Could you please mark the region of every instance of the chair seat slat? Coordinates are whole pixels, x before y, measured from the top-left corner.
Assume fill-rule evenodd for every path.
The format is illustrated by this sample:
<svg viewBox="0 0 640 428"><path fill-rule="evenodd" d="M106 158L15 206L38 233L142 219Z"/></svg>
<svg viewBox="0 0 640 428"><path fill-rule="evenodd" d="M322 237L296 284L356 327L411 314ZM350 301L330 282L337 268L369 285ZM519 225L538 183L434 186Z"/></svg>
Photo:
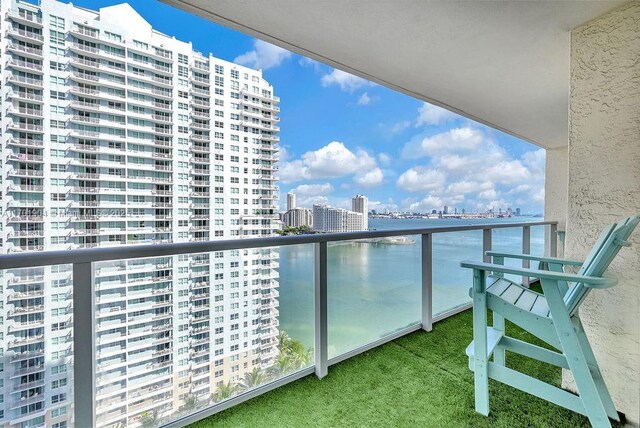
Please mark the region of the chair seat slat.
<svg viewBox="0 0 640 428"><path fill-rule="evenodd" d="M506 302L514 304L522 294L524 290L521 288L513 284L508 287L500 297Z"/></svg>
<svg viewBox="0 0 640 428"><path fill-rule="evenodd" d="M537 315L544 316L542 317L547 317L549 313L549 308L545 298L542 296L538 296L533 305L532 304L531 312Z"/></svg>
<svg viewBox="0 0 640 428"><path fill-rule="evenodd" d="M510 282L504 279L500 278L498 278L494 283L487 288L487 292L488 291L495 295L500 296L504 293L504 292L511 284Z"/></svg>
<svg viewBox="0 0 640 428"><path fill-rule="evenodd" d="M536 293L529 291L524 291L520 297L516 302L515 305L527 311L530 311L535 301L538 296Z"/></svg>

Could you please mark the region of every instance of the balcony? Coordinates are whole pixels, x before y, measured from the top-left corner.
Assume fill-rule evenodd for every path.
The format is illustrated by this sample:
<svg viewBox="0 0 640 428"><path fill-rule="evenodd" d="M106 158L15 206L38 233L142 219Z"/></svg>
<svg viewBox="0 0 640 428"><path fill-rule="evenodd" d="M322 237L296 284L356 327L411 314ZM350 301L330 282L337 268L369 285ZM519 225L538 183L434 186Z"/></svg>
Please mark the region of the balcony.
<svg viewBox="0 0 640 428"><path fill-rule="evenodd" d="M73 263L74 277L84 283L74 284L73 300L66 309L81 307L83 301L94 299L100 305L97 343L102 346L98 371L117 369L120 377L125 369L120 354L127 352L127 365L143 365L149 373L138 382L131 381L128 387L159 381L174 363L166 359L174 350L156 347L160 343L171 343L170 331L177 318L174 301L160 296L171 295L170 284L154 292L149 287L157 287L160 282L171 283L174 279L167 271L166 258L189 248L194 255L190 263L192 269L204 269L203 273L191 272L198 284L189 284L189 302L188 328L190 351L186 356L192 369L211 363L214 339L211 322L214 294L208 280L210 259L217 250L254 249L251 253L264 259L251 275L261 281L258 285L259 293L251 296L251 308L261 307L260 315L255 321L252 353L265 372L258 386L237 390L230 402L209 401L209 392L198 400L209 413L309 375L315 370L330 371L326 380L307 379L293 384L287 388L312 388L309 397L336 388L353 397L342 378L359 378L373 388L363 388L368 401L374 395L382 403L398 392L399 385L422 385L414 399L401 403L408 409L422 404L427 410L443 408L452 413L466 399L470 402L471 374L467 368L464 350L471 334L467 284L458 284L446 290L432 283L433 271L437 271L436 254L440 247L433 244L433 237L445 237L452 233L476 234L478 257L506 228L522 238L522 246L531 245L531 228L546 227L552 240L555 236L555 223L546 222L528 223L505 223L395 231L382 231L217 241L200 238L196 242L164 245L124 246L91 250L70 250L63 253L47 252L25 255L0 256L0 266L7 270L18 264L21 268ZM263 246L299 247L305 245L312 252L318 254L315 287L327 287L328 266L321 261L331 251L340 251L341 243L351 245L358 253L376 239L407 235L415 237L410 248L416 261L413 265L415 274L404 287L412 287L414 295L406 300L412 304L404 310L391 310L395 321L383 328L383 334L356 341L346 347L326 342L326 330L333 328L320 318L315 319L315 348L323 351L307 363L293 369L283 377L270 378L266 373L278 353L276 336L282 326L277 317L283 305L280 299L286 291L273 280L272 268L282 269L283 256L276 257ZM82 379L93 379L93 366L78 362L96 360L98 350L82 345L95 334L90 322L82 319L93 315L74 310L74 377L77 388L89 383ZM142 263L136 276L120 275L121 270L103 272L112 279L93 285L98 294L93 297L91 272L105 279L102 269L112 269L113 263L151 257ZM534 411L541 424L553 416L580 422L582 417L555 411L540 412L542 405L534 402L522 412ZM12 320L24 315L42 311L44 307L27 302L32 305L10 310L7 315ZM319 295L320 313L327 310L328 300L335 299L339 289L329 288L326 296ZM98 381L115 395L123 389L117 385L111 386L101 374ZM167 423L183 414L173 410L165 412L161 423ZM371 423L366 411L353 420L354 425ZM34 358L36 353L15 354L10 357L12 361ZM21 322L19 327L9 325L9 332L27 330L29 325ZM547 369L545 373L557 381L560 371ZM474 422L473 406L468 406L466 418ZM436 413L425 411L418 418L436 418ZM335 396L336 406L350 403L346 399ZM236 412L240 424L247 421L241 412ZM203 423L216 423L217 418L230 417L223 414ZM84 404L95 406L96 400L91 396ZM441 394L442 385L447 385L451 393ZM111 408L101 407L94 414L108 412ZM146 337L162 331L167 337ZM18 340L15 336L10 346L19 346ZM206 226L191 226L192 230L206 229ZM314 271L313 260L307 268L310 273ZM518 400L525 402L529 399L516 394ZM148 273L151 269L160 270L158 275ZM502 242L498 238L493 244L499 248ZM339 269L354 270L347 264ZM277 396L286 392L279 390L272 393ZM84 399L76 398L76 408ZM140 299L125 303L123 299Z"/></svg>
<svg viewBox="0 0 640 428"><path fill-rule="evenodd" d="M7 126L8 129L12 129L20 131L26 131L36 133L44 133L44 125L22 122L10 122Z"/></svg>
<svg viewBox="0 0 640 428"><path fill-rule="evenodd" d="M42 64L38 62L30 62L22 60L12 58L7 61L7 68L13 68L24 71L34 73L42 74L43 68Z"/></svg>
<svg viewBox="0 0 640 428"><path fill-rule="evenodd" d="M16 28L9 28L7 31L7 35L19 40L22 40L26 42L33 43L41 44L44 42L44 38L42 34L34 32Z"/></svg>
<svg viewBox="0 0 640 428"><path fill-rule="evenodd" d="M18 75L10 74L7 81L11 83L36 89L43 89L43 81L40 79L36 79Z"/></svg>
<svg viewBox="0 0 640 428"><path fill-rule="evenodd" d="M7 50L13 51L21 55L38 60L42 60L43 52L41 48L36 48L17 43L9 42L7 46Z"/></svg>

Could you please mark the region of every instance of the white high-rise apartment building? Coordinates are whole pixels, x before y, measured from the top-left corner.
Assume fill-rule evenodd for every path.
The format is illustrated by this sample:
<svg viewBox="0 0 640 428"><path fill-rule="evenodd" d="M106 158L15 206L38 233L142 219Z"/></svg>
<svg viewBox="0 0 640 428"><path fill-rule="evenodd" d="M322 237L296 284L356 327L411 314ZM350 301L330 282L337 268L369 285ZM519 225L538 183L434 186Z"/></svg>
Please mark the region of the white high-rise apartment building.
<svg viewBox="0 0 640 428"><path fill-rule="evenodd" d="M361 195L356 195L352 200L352 211L362 213L362 230L368 230L368 197Z"/></svg>
<svg viewBox="0 0 640 428"><path fill-rule="evenodd" d="M126 3L95 12L51 0L43 0L39 6L14 0L0 1L0 191L2 252L52 250L269 236L275 229L277 188L274 184L277 158L279 100L260 72L199 53L191 45L156 31ZM270 249L189 255L96 264L96 426L138 425L141 414L168 415L177 411L189 396L206 401L221 383L236 382L255 367L268 368L277 354L277 254ZM0 272L3 294L0 323L2 354L0 402L0 425L12 427L43 426L62 428L70 425L72 413L72 291L69 265Z"/></svg>
<svg viewBox="0 0 640 428"><path fill-rule="evenodd" d="M287 211L294 210L292 209L296 208L296 195L293 193L287 193Z"/></svg>
<svg viewBox="0 0 640 428"><path fill-rule="evenodd" d="M305 226L311 228L313 225L313 214L311 209L305 208L295 208L287 211L283 216L283 224L290 227L301 227Z"/></svg>
<svg viewBox="0 0 640 428"><path fill-rule="evenodd" d="M334 208L326 205L313 205L313 230L321 232L351 232L364 230L362 228L362 215L363 214L338 208Z"/></svg>

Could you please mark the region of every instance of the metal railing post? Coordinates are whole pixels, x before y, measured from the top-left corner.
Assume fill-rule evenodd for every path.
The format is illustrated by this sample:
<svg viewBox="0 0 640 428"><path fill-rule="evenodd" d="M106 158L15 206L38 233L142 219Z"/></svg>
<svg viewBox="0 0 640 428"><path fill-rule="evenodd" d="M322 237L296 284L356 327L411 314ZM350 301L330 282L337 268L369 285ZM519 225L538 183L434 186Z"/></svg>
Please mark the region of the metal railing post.
<svg viewBox="0 0 640 428"><path fill-rule="evenodd" d="M549 227L549 256L552 257L557 257L557 239L558 235L557 230L557 224L550 224Z"/></svg>
<svg viewBox="0 0 640 428"><path fill-rule="evenodd" d="M522 254L530 254L530 226L523 226L522 237ZM530 278L527 276L522 276L522 284L528 288L530 284ZM529 268L530 264L529 260L522 260L522 268Z"/></svg>
<svg viewBox="0 0 640 428"><path fill-rule="evenodd" d="M492 229L490 228L486 228L484 229L483 230L483 250L482 248L483 261L486 263L491 263L491 257L486 255L485 253L492 250Z"/></svg>
<svg viewBox="0 0 640 428"><path fill-rule="evenodd" d="M432 262L433 234L421 234L421 287L422 329L428 332L432 331L433 319L433 281Z"/></svg>
<svg viewBox="0 0 640 428"><path fill-rule="evenodd" d="M95 426L95 399L96 395L95 384L96 363L95 354L95 319L94 282L93 267L91 262L73 264L73 339L74 409L74 425L78 427L90 427Z"/></svg>
<svg viewBox="0 0 640 428"><path fill-rule="evenodd" d="M327 326L328 322L327 313L327 242L314 243L314 287L315 291L314 295L315 311L315 345L314 349L315 355L315 372L317 377L321 379L328 374L328 337Z"/></svg>

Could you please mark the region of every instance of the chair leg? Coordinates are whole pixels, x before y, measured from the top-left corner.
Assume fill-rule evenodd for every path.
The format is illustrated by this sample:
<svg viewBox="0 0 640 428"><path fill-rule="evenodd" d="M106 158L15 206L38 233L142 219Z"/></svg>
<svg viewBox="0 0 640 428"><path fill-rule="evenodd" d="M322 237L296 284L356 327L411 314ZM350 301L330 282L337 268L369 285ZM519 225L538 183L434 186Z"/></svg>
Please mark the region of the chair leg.
<svg viewBox="0 0 640 428"><path fill-rule="evenodd" d="M485 416L489 415L488 367L487 348L487 302L485 288L485 279L484 272L474 269L473 317L474 353L474 375L475 397L475 411Z"/></svg>
<svg viewBox="0 0 640 428"><path fill-rule="evenodd" d="M504 366L506 363L505 348L499 345L495 347L493 354L493 360L496 364ZM503 316L493 311L493 327L494 329L502 331L504 336L505 330L505 320Z"/></svg>
<svg viewBox="0 0 640 428"><path fill-rule="evenodd" d="M585 357L586 363L595 368L596 373L592 373L594 382L600 398L604 406L606 412L609 418L616 421L619 421L619 416L600 371L594 354L590 345L580 320L576 317L574 321L578 341Z"/></svg>
<svg viewBox="0 0 640 428"><path fill-rule="evenodd" d="M610 422L586 359L575 328L570 318L555 282L542 280L542 284L553 319L555 328L568 364L574 378L580 398L590 422L594 428L611 428Z"/></svg>

